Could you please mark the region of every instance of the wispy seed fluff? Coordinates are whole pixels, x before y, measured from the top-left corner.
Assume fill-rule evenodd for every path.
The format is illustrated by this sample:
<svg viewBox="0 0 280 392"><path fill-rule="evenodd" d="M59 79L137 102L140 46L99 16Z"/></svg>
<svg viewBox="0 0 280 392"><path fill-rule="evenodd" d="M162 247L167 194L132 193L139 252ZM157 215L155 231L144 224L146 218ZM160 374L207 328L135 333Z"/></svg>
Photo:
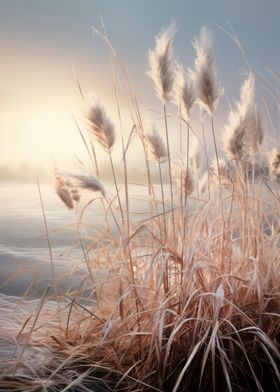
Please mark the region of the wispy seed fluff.
<svg viewBox="0 0 280 392"><path fill-rule="evenodd" d="M162 138L155 128L153 128L151 132L152 133L147 134L146 137L149 149L154 159L158 161L159 162L165 162L167 159L168 153L167 155L167 150Z"/></svg>
<svg viewBox="0 0 280 392"><path fill-rule="evenodd" d="M189 70L194 83L199 104L210 114L214 111L217 105L218 101L224 91L220 86L217 79L217 71L214 62L213 41L212 34L206 26L201 29L199 38L195 38L193 42L193 46L196 52L196 57L194 66L194 70Z"/></svg>
<svg viewBox="0 0 280 392"><path fill-rule="evenodd" d="M225 127L223 136L224 150L228 158L232 160L248 161L253 158L259 150L261 144L263 139L263 134L256 105L255 94L255 78L251 72L248 77L244 82L240 90L240 101L235 103L235 109L230 112L228 120L228 125Z"/></svg>
<svg viewBox="0 0 280 392"><path fill-rule="evenodd" d="M268 153L268 160L269 174L271 178L271 179L275 179L279 180L280 178L280 149L275 147Z"/></svg>
<svg viewBox="0 0 280 392"><path fill-rule="evenodd" d="M174 181L180 186L178 187L182 187L183 195L186 197L192 193L194 189L194 180L191 168L187 168L187 164L178 165L180 164L175 164L172 171Z"/></svg>
<svg viewBox="0 0 280 392"><path fill-rule="evenodd" d="M101 193L105 198L106 193L105 189L103 185L98 179L91 175L74 175L74 174L70 176L75 180L77 187L83 189L95 192L101 192Z"/></svg>
<svg viewBox="0 0 280 392"><path fill-rule="evenodd" d="M97 101L93 102L86 113L86 118L89 129L94 135L96 139L107 152L111 150L115 142L115 129L113 124L106 112L103 106Z"/></svg>
<svg viewBox="0 0 280 392"><path fill-rule="evenodd" d="M192 78L191 79L190 75L185 73L182 65L177 65L175 77L175 102L180 110L181 109L183 115L188 122L191 110L196 99L194 89Z"/></svg>
<svg viewBox="0 0 280 392"><path fill-rule="evenodd" d="M56 192L59 197L63 202L69 209L73 209L74 207L73 198L71 192L71 188L67 183L67 182L60 173L59 174L57 170L55 170L55 186Z"/></svg>
<svg viewBox="0 0 280 392"><path fill-rule="evenodd" d="M200 174L201 166L201 159L200 148L197 139L193 139L190 144L191 148L190 149L190 162L194 173L197 178Z"/></svg>
<svg viewBox="0 0 280 392"><path fill-rule="evenodd" d="M175 31L175 24L173 21L168 28L164 30L155 38L156 44L154 50L150 49L148 54L149 64L150 68L147 73L150 76L154 83L156 92L159 98L165 103L169 102L172 98L173 89L174 81L174 65L172 57L173 48L172 48Z"/></svg>

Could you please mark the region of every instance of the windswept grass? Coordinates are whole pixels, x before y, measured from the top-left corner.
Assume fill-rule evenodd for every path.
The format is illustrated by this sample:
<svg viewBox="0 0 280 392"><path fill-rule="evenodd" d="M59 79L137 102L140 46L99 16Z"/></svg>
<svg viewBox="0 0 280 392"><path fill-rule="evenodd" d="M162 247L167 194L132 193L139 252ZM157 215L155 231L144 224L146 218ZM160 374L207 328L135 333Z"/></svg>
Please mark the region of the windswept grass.
<svg viewBox="0 0 280 392"><path fill-rule="evenodd" d="M279 148L271 151L266 164L262 157L263 130L256 103L255 78L251 72L241 88L240 99L230 113L228 123L223 131L224 151L217 149L213 116L222 92L213 63L212 39L208 29L203 29L199 40L193 41L197 57L190 82L184 81L184 71L180 68L179 86L173 89L175 71L172 58L173 25L156 38L156 49L150 52L151 73L157 93L163 102L163 117L167 147L159 133L145 128L135 93L124 65L105 36L100 34L108 45L113 66L127 91L132 129L142 143L147 173L147 185L150 209L148 218L134 223L130 210L130 193L126 155L132 135L122 144L123 158L123 195L117 183L111 153L115 138L115 127L100 106L91 107L87 120L89 124L89 140L83 135L89 155L92 133L107 151L113 174L116 194L112 197L108 196L98 172L88 175L56 174L57 193L69 208L78 205L81 209L78 227L87 209L80 191L96 192L94 202L104 209L106 241L101 242L91 254L89 273L93 274L91 292L86 298L79 292L61 293L50 299L46 296L36 303L28 303L20 311L7 332L7 321L1 312L1 332L19 347L16 355L2 364L3 374L0 379L0 390L11 391L278 391L280 387L279 365L280 361L280 251L280 190L278 182ZM205 145L189 136L190 130L196 136L201 132L191 127L195 98L209 114L216 155L209 165ZM173 98L173 92L176 98L181 140L185 141L181 159L175 159L169 144L170 131L166 106ZM160 180L160 192L156 192L150 173L151 159L155 159ZM25 354L32 347L47 351L43 361L34 362ZM164 186L162 173L165 160L168 164L168 185ZM96 279L94 274L101 266L109 273ZM14 313L19 309L14 300L7 306ZM1 298L1 309L8 305L5 298ZM107 219L108 213L113 217L112 228ZM120 216L114 207L117 199ZM175 165L177 170L173 176L171 168ZM95 162L98 157L92 155L91 160Z"/></svg>

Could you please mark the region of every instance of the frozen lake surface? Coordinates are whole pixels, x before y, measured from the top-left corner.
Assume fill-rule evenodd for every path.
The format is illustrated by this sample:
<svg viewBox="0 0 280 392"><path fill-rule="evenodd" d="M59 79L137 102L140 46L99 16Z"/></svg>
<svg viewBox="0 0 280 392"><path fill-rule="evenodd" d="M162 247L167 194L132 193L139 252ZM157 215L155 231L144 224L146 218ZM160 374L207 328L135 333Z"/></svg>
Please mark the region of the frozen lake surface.
<svg viewBox="0 0 280 392"><path fill-rule="evenodd" d="M52 278L51 262L37 184L29 184L1 183L0 202L0 293L10 295L20 296L33 284L28 294L32 297L40 296L44 288ZM51 245L56 277L59 281L61 289L71 286L85 273L85 266L84 257L80 242L77 238L77 218L74 211L68 210L57 196L52 185L48 184L42 184L41 189ZM84 214L82 230L89 238L104 227L104 214L100 201L96 199ZM148 206L145 187L131 186L130 190L131 210L136 221L146 216ZM98 197L98 194L84 194L82 203L87 201L91 197ZM113 186L107 186L109 193L113 197ZM114 223L109 215L109 222L114 232ZM113 206L116 217L120 215L117 207ZM75 272L72 271L75 265Z"/></svg>

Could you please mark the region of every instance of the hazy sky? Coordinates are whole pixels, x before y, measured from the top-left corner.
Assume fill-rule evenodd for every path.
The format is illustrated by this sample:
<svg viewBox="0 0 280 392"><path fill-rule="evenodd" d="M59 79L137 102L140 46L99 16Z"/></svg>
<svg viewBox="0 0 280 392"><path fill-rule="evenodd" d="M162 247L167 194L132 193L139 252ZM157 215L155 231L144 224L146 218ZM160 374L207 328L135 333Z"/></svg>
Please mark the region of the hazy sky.
<svg viewBox="0 0 280 392"><path fill-rule="evenodd" d="M206 24L213 29L215 37L216 62L221 80L228 95L233 99L237 97L239 85L242 80L241 74L246 65L239 50L233 42L218 26L229 30L228 20L240 38L253 69L260 73L263 65L278 70L280 62L279 40L280 34L280 0L274 0L172 0L99 0L0 0L0 43L1 47L0 76L0 165L16 165L21 162L40 163L48 163L53 160L66 161L73 159L73 153L84 158L84 151L72 119L72 113L79 118L83 108L73 77L72 65L75 65L81 85L86 93L91 92L100 97L114 117L116 116L110 67L106 46L99 37L93 34L91 25L101 29L100 16L103 18L107 32L115 48L127 65L144 109L160 109L160 103L154 96L152 83L146 75L148 49L154 45L154 36L173 19L177 22L178 30L175 42L175 54L183 63L185 67L192 66L194 53L191 44L193 37L199 34L200 27Z"/></svg>

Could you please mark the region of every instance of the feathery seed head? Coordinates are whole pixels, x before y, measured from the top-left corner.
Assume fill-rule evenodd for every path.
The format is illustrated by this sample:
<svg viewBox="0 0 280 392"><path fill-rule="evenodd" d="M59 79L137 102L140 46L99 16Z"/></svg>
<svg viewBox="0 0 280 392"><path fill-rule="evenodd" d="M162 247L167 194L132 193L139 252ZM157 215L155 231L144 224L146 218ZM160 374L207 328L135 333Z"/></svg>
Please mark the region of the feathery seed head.
<svg viewBox="0 0 280 392"><path fill-rule="evenodd" d="M280 149L275 147L268 153L268 159L269 173L271 178L274 179L280 179Z"/></svg>
<svg viewBox="0 0 280 392"><path fill-rule="evenodd" d="M189 195L193 192L194 188L194 183L193 176L190 169L187 171L186 167L183 173L183 189L185 197Z"/></svg>
<svg viewBox="0 0 280 392"><path fill-rule="evenodd" d="M150 69L147 73L150 76L154 83L156 92L159 98L165 103L169 102L172 98L172 93L174 81L174 66L172 58L172 54L173 50L172 45L176 27L173 21L168 28L160 33L156 38L156 44L154 49L149 50L148 56Z"/></svg>
<svg viewBox="0 0 280 392"><path fill-rule="evenodd" d="M199 174L201 166L201 161L200 150L199 145L197 139L194 139L190 144L190 159L191 165L195 175L198 176L199 176Z"/></svg>
<svg viewBox="0 0 280 392"><path fill-rule="evenodd" d="M95 192L101 192L102 196L105 197L106 193L105 189L103 185L98 179L91 175L71 175L71 177L75 179L77 187L83 189Z"/></svg>
<svg viewBox="0 0 280 392"><path fill-rule="evenodd" d="M69 209L73 209L74 207L73 199L71 193L69 186L68 187L67 182L63 177L57 170L55 167L55 186L56 192L59 197Z"/></svg>
<svg viewBox="0 0 280 392"><path fill-rule="evenodd" d="M115 130L114 126L112 122L108 116L103 106L96 100L90 107L86 114L86 119L89 126L89 130L93 133L96 139L107 152L111 150L115 142Z"/></svg>
<svg viewBox="0 0 280 392"><path fill-rule="evenodd" d="M187 165L184 163L180 164L176 163L175 165L174 163L172 170L173 174L172 176L176 183L182 188L184 196L186 197L192 193L194 189L194 182L193 175L191 171L191 167L187 168Z"/></svg>
<svg viewBox="0 0 280 392"><path fill-rule="evenodd" d="M194 70L189 71L196 89L196 95L201 106L210 114L215 110L219 99L223 93L223 90L218 83L216 67L214 65L214 57L212 41L212 34L208 28L204 26L201 30L199 39L195 38L193 42L193 46L196 52L196 57L194 66Z"/></svg>
<svg viewBox="0 0 280 392"><path fill-rule="evenodd" d="M243 83L240 90L240 100L235 105L235 109L230 111L228 124L225 128L223 137L224 141L224 149L226 154L230 160L235 160L248 161L257 154L258 151L263 140L263 132L261 126L260 121L255 102L255 79L251 72L247 78Z"/></svg>
<svg viewBox="0 0 280 392"><path fill-rule="evenodd" d="M180 108L188 121L190 114L191 110L195 101L195 96L193 83L191 78L189 74L185 75L182 65L177 65L175 77L175 102L179 108Z"/></svg>
<svg viewBox="0 0 280 392"><path fill-rule="evenodd" d="M248 146L248 135L247 131L246 124L242 122L237 111L232 111L229 116L229 124L225 127L223 137L224 150L229 160L243 161L247 160L249 155Z"/></svg>
<svg viewBox="0 0 280 392"><path fill-rule="evenodd" d="M247 122L248 131L251 135L251 152L253 155L257 153L261 144L263 140L263 133L260 122L259 116L257 110L255 92L255 77L250 71L249 75L242 85L240 92L240 101L238 105L240 116L242 118Z"/></svg>
<svg viewBox="0 0 280 392"><path fill-rule="evenodd" d="M73 200L77 202L80 200L80 195L77 189L76 188L72 188L71 191L71 195Z"/></svg>
<svg viewBox="0 0 280 392"><path fill-rule="evenodd" d="M148 143L148 146L154 159L160 162L165 162L167 159L168 153L167 155L167 150L162 138L155 128L153 126L152 132L146 135L146 139Z"/></svg>

